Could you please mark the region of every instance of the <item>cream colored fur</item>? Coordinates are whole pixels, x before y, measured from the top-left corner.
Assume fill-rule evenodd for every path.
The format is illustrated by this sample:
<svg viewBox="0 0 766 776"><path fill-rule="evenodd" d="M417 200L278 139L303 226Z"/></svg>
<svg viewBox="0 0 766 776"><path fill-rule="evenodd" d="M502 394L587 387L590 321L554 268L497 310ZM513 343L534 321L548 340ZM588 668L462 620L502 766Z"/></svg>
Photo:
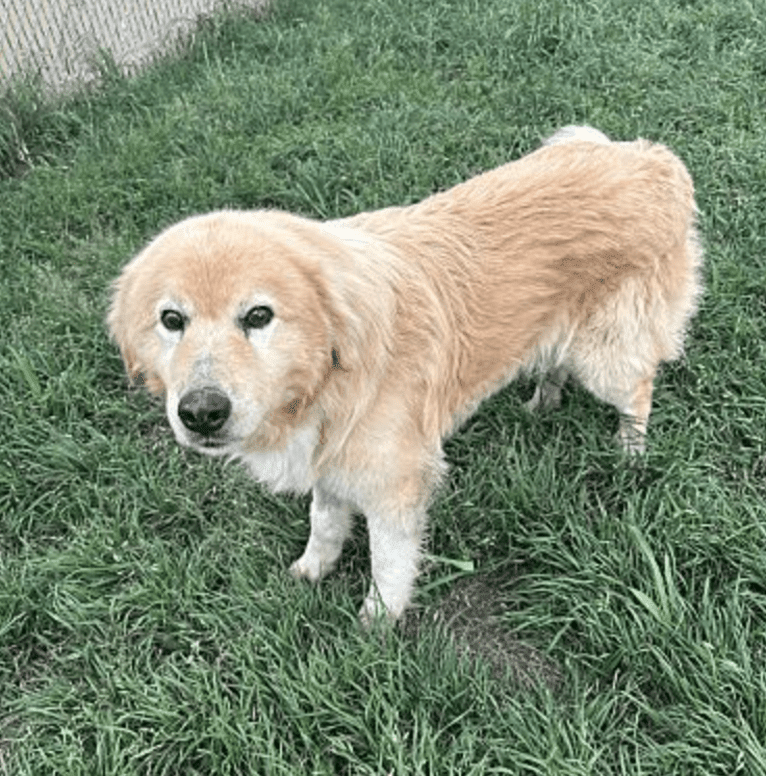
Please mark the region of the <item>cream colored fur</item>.
<svg viewBox="0 0 766 776"><path fill-rule="evenodd" d="M275 490L312 491L311 534L304 553L292 566L293 575L317 581L334 567L356 511L366 515L370 536L373 582L361 612L365 622L383 613L398 619L411 599L429 501L445 471L441 443L489 396L526 369L543 375L530 407L557 405L563 383L570 375L621 413L619 440L628 451L642 450L657 365L678 356L700 291L701 252L697 240L692 182L683 164L666 147L643 140L616 144L591 127L569 127L559 131L534 153L407 207L396 207L323 223L276 211L217 212L191 218L167 229L125 267L116 283L108 323L130 375L165 396L168 419L179 442L205 453L242 459L256 478ZM268 325L249 326L247 315L254 308L274 311ZM228 401L226 420L220 428L198 424L221 408ZM191 397L204 409L182 417Z"/></svg>

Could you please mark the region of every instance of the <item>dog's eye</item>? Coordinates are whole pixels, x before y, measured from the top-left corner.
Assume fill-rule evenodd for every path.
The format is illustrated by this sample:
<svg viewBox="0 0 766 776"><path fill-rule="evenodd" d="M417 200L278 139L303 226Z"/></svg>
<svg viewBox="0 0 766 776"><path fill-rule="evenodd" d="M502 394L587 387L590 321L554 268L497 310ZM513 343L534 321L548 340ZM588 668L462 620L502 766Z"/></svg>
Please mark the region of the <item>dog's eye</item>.
<svg viewBox="0 0 766 776"><path fill-rule="evenodd" d="M161 314L161 322L166 329L170 331L182 331L184 327L184 318L182 314L175 310L163 310Z"/></svg>
<svg viewBox="0 0 766 776"><path fill-rule="evenodd" d="M264 328L272 319L274 315L273 310L267 306L255 306L246 313L243 319L243 326L247 329L257 329Z"/></svg>

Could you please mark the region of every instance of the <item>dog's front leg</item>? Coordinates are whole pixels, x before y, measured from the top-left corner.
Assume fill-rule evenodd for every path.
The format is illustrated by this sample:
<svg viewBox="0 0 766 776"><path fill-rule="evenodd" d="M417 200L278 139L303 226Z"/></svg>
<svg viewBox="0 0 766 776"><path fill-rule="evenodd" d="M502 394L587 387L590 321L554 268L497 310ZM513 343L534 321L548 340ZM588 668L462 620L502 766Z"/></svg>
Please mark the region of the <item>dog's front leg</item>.
<svg viewBox="0 0 766 776"><path fill-rule="evenodd" d="M368 626L376 619L384 617L391 621L397 620L409 604L417 574L423 527L425 523L425 512L414 512L403 515L367 514L373 582L360 612L360 618L364 626Z"/></svg>
<svg viewBox="0 0 766 776"><path fill-rule="evenodd" d="M349 502L339 499L324 489L318 482L313 488L310 515L311 528L309 540L302 556L291 565L290 572L295 578L305 578L315 582L319 580L333 569L341 553L343 544L351 529L352 519L352 508Z"/></svg>

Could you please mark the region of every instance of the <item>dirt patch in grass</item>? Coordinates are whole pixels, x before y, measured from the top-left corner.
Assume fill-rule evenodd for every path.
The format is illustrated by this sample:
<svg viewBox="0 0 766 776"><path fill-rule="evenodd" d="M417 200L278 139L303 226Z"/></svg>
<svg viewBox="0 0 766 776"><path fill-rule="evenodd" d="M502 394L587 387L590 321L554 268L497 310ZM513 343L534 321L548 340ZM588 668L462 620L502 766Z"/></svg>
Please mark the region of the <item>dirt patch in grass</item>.
<svg viewBox="0 0 766 776"><path fill-rule="evenodd" d="M447 633L461 656L487 663L497 679L509 677L512 681L525 688L543 684L554 690L560 684L560 672L557 666L534 647L519 640L507 631L502 622L502 616L506 607L497 580L487 577L476 577L456 583L446 596L433 605L419 612L409 612L404 628L409 635L416 636L423 628L437 626Z"/></svg>

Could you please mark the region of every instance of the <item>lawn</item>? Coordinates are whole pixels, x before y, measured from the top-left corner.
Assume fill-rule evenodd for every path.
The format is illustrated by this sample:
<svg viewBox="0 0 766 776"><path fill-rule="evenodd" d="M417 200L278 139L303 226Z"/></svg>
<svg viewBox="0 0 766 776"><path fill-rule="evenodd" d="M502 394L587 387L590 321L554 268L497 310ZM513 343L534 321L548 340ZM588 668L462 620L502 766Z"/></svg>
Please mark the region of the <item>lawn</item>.
<svg viewBox="0 0 766 776"><path fill-rule="evenodd" d="M766 775L766 17L765 0L517 0L276 0L261 20L242 14L205 20L182 53L129 80L105 65L102 88L54 102L22 83L0 98L0 705L0 775L353 774ZM616 414L576 387L567 388L561 410L529 417L522 406L533 386L524 380L487 402L446 445L451 474L434 504L416 605L401 628L364 633L355 618L370 576L364 524L360 524L336 572L317 587L293 581L285 571L308 537L307 499L268 495L241 470L178 448L158 402L129 387L103 323L111 282L121 265L163 227L187 215L220 207L289 209L318 219L413 201L534 149L554 129L568 123L590 123L618 140L644 136L667 144L684 160L696 181L707 287L682 360L664 368L657 382L647 455L631 463L613 445Z"/></svg>

